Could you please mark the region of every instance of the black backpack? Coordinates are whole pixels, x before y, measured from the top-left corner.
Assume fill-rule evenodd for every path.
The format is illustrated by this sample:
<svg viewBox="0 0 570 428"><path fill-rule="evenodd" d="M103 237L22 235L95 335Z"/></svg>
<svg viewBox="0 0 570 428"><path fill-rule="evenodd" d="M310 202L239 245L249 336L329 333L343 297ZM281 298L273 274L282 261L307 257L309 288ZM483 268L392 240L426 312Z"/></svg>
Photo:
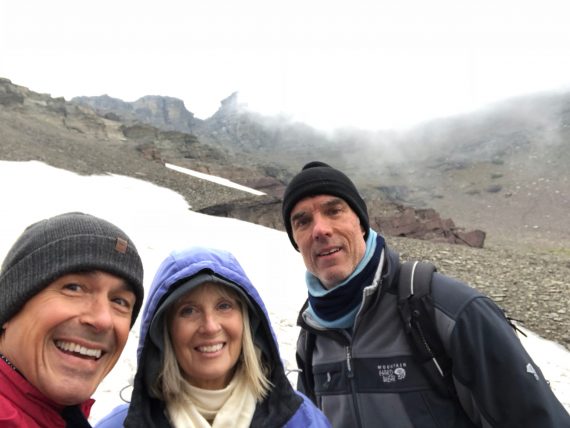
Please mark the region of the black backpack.
<svg viewBox="0 0 570 428"><path fill-rule="evenodd" d="M425 374L436 391L445 397L457 397L451 374L451 360L445 350L435 324L435 313L431 296L431 280L436 268L432 263L424 262L403 262L400 266L400 271L398 283L398 309L413 351ZM312 374L312 357L316 336L308 330L305 344L306 352L305 371L299 374L304 377L308 390L302 391L315 402L314 389L314 380Z"/></svg>
<svg viewBox="0 0 570 428"><path fill-rule="evenodd" d="M446 397L455 397L456 393L451 374L452 362L446 352L436 327L435 314L431 293L431 282L433 273L438 269L431 263L427 262L401 262L398 286L398 309L407 335L415 357L421 365L422 369L434 388L442 395Z"/></svg>

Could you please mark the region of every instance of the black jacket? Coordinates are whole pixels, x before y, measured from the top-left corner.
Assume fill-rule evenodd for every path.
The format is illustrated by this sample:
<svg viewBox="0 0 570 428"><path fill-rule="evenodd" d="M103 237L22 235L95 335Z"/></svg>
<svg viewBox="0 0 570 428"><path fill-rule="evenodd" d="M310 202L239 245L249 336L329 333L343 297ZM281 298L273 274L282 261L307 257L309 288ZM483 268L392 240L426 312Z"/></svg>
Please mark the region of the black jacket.
<svg viewBox="0 0 570 428"><path fill-rule="evenodd" d="M398 255L385 247L385 261L380 283L371 285L365 289L363 302L351 334L344 330L323 330L302 310L298 322L302 329L298 341L297 358L300 370L305 370L307 334L308 329L316 335L312 364L314 390L300 374L298 389L313 398L335 427L452 428L472 427L531 428L555 428L570 427L570 416L554 395L539 369L526 352L502 311L488 298L460 281L435 273L432 282L432 296L435 308L437 329L452 363L456 396L444 397L436 392L416 362L397 309L397 281L400 265Z"/></svg>

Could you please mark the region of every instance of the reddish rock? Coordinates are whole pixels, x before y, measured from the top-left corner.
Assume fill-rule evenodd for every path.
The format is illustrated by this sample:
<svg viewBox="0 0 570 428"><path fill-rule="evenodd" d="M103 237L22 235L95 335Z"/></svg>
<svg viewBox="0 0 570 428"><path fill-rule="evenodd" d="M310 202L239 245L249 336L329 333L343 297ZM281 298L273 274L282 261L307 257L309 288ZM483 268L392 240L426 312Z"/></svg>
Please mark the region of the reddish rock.
<svg viewBox="0 0 570 428"><path fill-rule="evenodd" d="M416 209L409 207L404 207L400 206L396 211L389 212L384 215L371 218L371 226L382 233L389 236L400 236L446 243L466 245L471 247L482 248L486 235L482 230L465 231L455 226L453 220L449 219L442 219L438 213L432 209Z"/></svg>

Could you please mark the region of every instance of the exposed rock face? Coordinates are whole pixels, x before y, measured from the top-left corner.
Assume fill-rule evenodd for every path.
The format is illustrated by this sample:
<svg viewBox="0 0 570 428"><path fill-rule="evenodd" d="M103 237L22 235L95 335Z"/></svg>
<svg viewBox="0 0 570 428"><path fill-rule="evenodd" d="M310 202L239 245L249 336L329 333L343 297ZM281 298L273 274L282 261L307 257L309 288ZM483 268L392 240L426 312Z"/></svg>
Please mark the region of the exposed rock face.
<svg viewBox="0 0 570 428"><path fill-rule="evenodd" d="M434 209L416 209L385 201L377 201L367 201L370 220L370 226L376 230L388 236L406 237L454 244L466 245L472 247L483 248L486 234L480 230L466 231L457 227L451 219L442 219ZM280 230L284 230L281 213L281 198L269 197L255 197L207 207L199 211L205 214L242 219L243 220L261 224ZM384 215L378 216L373 214L380 211Z"/></svg>
<svg viewBox="0 0 570 428"><path fill-rule="evenodd" d="M460 244L467 245L471 247L482 248L485 240L486 234L480 230L475 230L466 232L462 229L456 227L454 223L451 219L442 219L438 213L432 209L415 209L411 207L398 206L399 214L387 216L376 216L371 218L371 222L375 228L387 235L415 238L453 244Z"/></svg>
<svg viewBox="0 0 570 428"><path fill-rule="evenodd" d="M272 228L285 231L282 224L281 209L281 199L269 196L262 196L264 197L247 198L237 201L209 206L198 211L204 214L213 215L222 217L237 218L241 220L263 225Z"/></svg>
<svg viewBox="0 0 570 428"><path fill-rule="evenodd" d="M182 132L192 132L193 127L196 120L193 114L186 109L183 102L179 99L170 97L150 96L146 96L139 99L133 103L134 112L137 118L142 121L153 125L159 128L169 130L174 130Z"/></svg>
<svg viewBox="0 0 570 428"><path fill-rule="evenodd" d="M76 97L71 100L73 103L90 106L101 115L110 119L129 121L139 121L151 125L160 129L191 133L194 127L201 120L194 118L193 114L185 108L183 101L179 99L171 97L155 96L145 96L133 102L126 102L119 99L113 98L107 95L102 96L88 97Z"/></svg>

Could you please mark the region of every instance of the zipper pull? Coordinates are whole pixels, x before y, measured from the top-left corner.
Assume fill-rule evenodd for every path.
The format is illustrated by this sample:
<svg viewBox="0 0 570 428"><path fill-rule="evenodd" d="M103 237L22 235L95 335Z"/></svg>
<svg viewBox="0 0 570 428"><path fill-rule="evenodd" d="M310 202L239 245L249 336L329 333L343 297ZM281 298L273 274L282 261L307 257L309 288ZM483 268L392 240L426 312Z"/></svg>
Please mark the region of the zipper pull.
<svg viewBox="0 0 570 428"><path fill-rule="evenodd" d="M351 350L350 346L346 346L346 357L347 369L348 377L353 379L354 375L352 368L352 359Z"/></svg>

